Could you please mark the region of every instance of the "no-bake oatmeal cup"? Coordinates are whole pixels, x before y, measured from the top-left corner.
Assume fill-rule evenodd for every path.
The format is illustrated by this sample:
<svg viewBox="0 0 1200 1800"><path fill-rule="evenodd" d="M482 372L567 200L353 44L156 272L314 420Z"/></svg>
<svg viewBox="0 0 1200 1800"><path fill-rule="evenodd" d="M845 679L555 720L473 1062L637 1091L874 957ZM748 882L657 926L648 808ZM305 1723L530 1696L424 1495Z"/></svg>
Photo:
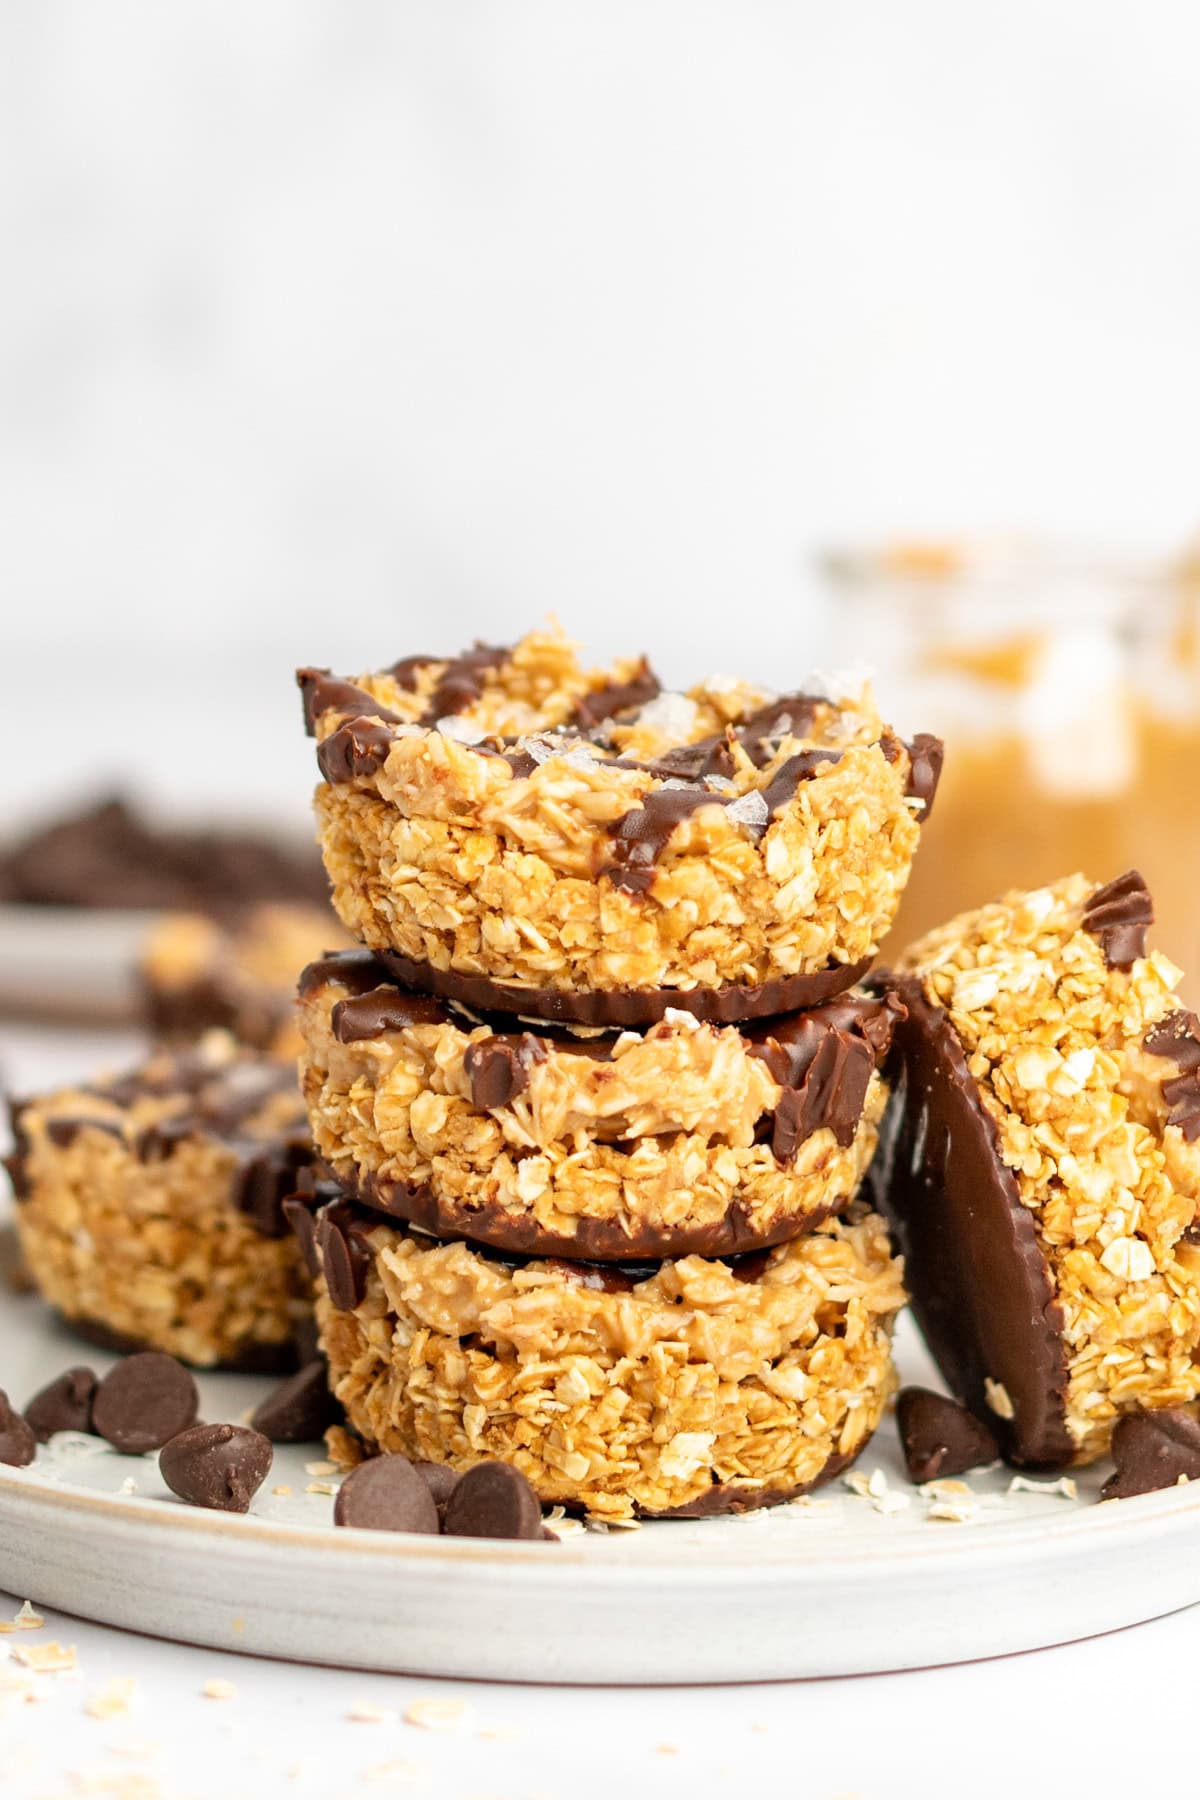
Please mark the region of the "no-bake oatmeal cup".
<svg viewBox="0 0 1200 1800"><path fill-rule="evenodd" d="M1107 1451L1123 1418L1189 1406L1200 1397L1200 1022L1178 1004L1179 969L1145 944L1153 906L1140 876L1133 872L1100 888L1080 875L966 913L912 945L890 979L905 1008L888 1073L895 1087L871 1184L894 1226L918 1322L951 1390L990 1428L1013 1464L1053 1468L1094 1461Z"/></svg>
<svg viewBox="0 0 1200 1800"><path fill-rule="evenodd" d="M512 1256L460 1242L441 1243L338 1199L314 1216L303 1207L294 1215L317 1281L317 1316L333 1391L369 1451L394 1452L461 1471L492 1458L511 1463L527 1477L541 1500L604 1519L741 1512L794 1499L844 1470L869 1442L894 1388L890 1329L905 1294L884 1221L861 1206L782 1246L728 1262L694 1257L620 1266Z"/></svg>
<svg viewBox="0 0 1200 1800"><path fill-rule="evenodd" d="M376 955L363 949L329 956L308 967L301 979L302 1083L316 1153L342 1192L442 1238L464 1237L511 1251L601 1260L724 1255L765 1247L813 1228L850 1205L873 1153L887 1092L879 1071L901 1009L895 1000L851 993L810 1011L744 1026L708 1024L676 1010L643 1032L584 1032L477 1014L397 987Z"/></svg>
<svg viewBox="0 0 1200 1800"><path fill-rule="evenodd" d="M311 1283L281 1205L313 1158L294 1069L239 1046L226 1033L213 1032L185 1052L160 1052L128 1075L12 1104L13 1154L6 1160L14 1193L17 1232L26 1268L43 1298L82 1335L115 1348L160 1350L201 1367L287 1368L295 1361L295 1334L312 1315Z"/></svg>
<svg viewBox="0 0 1200 1800"><path fill-rule="evenodd" d="M867 967L899 904L941 768L941 744L927 735L905 744L880 720L868 695L841 702L803 693L773 696L742 682L714 679L683 694L663 692L644 659L627 659L608 671L584 671L571 644L555 633L533 633L508 649L479 646L459 659L414 657L350 682L310 668L298 674L323 781L315 796L320 839L336 910L352 936L379 952L402 984L486 1010L600 1026L645 1026L674 1008L723 1024L817 1005L852 985Z"/></svg>

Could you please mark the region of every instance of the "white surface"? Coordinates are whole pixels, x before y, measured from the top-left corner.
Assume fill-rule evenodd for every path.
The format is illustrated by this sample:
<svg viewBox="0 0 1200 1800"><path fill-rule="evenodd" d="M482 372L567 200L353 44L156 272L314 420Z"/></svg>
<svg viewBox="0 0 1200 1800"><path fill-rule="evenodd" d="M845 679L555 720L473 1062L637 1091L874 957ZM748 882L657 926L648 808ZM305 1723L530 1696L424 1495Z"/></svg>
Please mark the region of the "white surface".
<svg viewBox="0 0 1200 1800"><path fill-rule="evenodd" d="M902 1800L932 1791L986 1797L1047 1793L1069 1781L1073 1792L1141 1791L1150 1757L1157 1787L1188 1792L1195 1765L1186 1728L1151 1729L1151 1721L1186 1721L1200 1641L1200 1612L1193 1608L1148 1626L1033 1655L901 1675L691 1690L525 1688L308 1668L168 1644L51 1614L41 1634L0 1637L0 1653L50 1637L79 1646L79 1675L42 1677L38 1702L0 1705L0 1790L7 1800L62 1800L79 1793L121 1793L117 1777L149 1784L126 1790L130 1800L266 1800L293 1794L324 1800L368 1792L411 1792L440 1800L610 1800L613 1793L674 1797L776 1792L816 1800ZM4 1061L30 1082L84 1073L105 1055L105 1039L7 1031ZM463 1699L467 1711L446 1733L431 1733L403 1720L410 1704L430 1697ZM88 1716L86 1703L109 1679L129 1676L139 1685L132 1713L105 1721ZM814 1609L796 1608L790 1625L819 1644L837 1620L842 1601L835 1591ZM972 1622L983 1597L967 1571L945 1599L950 1631ZM297 1649L337 1661L346 1656L347 1632L328 1627L311 1631ZM1018 1504L1053 1521L1071 1514L1068 1503L1026 1496ZM233 1700L206 1700L199 1690L212 1678L231 1679L238 1692ZM1180 1599L1195 1578L1195 1550L1177 1551ZM65 1546L86 1579L95 1558L74 1535ZM879 1535L898 1523L847 1497ZM388 1714L373 1724L349 1718L362 1700ZM689 1528L755 1534L771 1525L765 1522ZM1015 1588L1008 1611L1045 1600L1036 1592ZM963 1542L981 1527L925 1525ZM113 1038L107 1060L123 1061L131 1043ZM1111 1578L1102 1556L1094 1572L1098 1589ZM254 1383L238 1379L228 1392L254 1391ZM893 1626L902 1643L908 1623L900 1616ZM600 1538L596 1553L624 1547ZM148 1558L139 1579L154 1583Z"/></svg>

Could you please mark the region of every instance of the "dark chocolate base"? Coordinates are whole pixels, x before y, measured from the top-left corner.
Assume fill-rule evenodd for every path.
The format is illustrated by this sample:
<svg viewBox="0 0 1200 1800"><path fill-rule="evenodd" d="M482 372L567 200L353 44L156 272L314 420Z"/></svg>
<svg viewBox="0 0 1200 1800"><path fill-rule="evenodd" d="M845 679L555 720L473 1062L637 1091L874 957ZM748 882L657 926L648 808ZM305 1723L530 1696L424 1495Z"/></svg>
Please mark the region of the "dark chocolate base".
<svg viewBox="0 0 1200 1800"><path fill-rule="evenodd" d="M204 1371L255 1374L285 1374L294 1371L298 1365L298 1353L296 1341L289 1339L276 1344L258 1343L249 1345L235 1356L217 1363L188 1364ZM123 1355L159 1348L160 1346L113 1330L101 1322L70 1316L56 1309L56 1317L77 1336L97 1347Z"/></svg>
<svg viewBox="0 0 1200 1800"><path fill-rule="evenodd" d="M723 1257L764 1250L809 1232L847 1208L855 1196L848 1192L840 1202L777 1221L769 1231L753 1230L736 1200L721 1219L707 1225L629 1232L622 1221L579 1217L574 1234L549 1232L528 1216L510 1214L500 1206L474 1207L439 1198L430 1188L385 1180L366 1173L353 1182L342 1181L326 1164L320 1171L349 1200L442 1240L463 1240L522 1256L605 1262L654 1261L691 1255Z"/></svg>
<svg viewBox="0 0 1200 1800"><path fill-rule="evenodd" d="M892 1226L905 1262L905 1284L926 1343L951 1391L997 1436L1005 1459L1018 1466L1052 1469L1068 1466L1075 1456L1064 1413L1068 1373L1061 1310L1030 1212L1021 1204L1015 1174L1001 1161L996 1124L985 1108L948 1015L927 1000L917 978L899 976L890 983L907 1008L907 1018L897 1023L890 1068L894 1088L870 1185ZM987 1404L985 1379L1003 1385L1013 1406L1013 1419L1001 1419Z"/></svg>
<svg viewBox="0 0 1200 1800"><path fill-rule="evenodd" d="M852 964L834 964L813 973L784 977L756 985L734 985L713 989L657 988L578 991L566 989L529 987L437 967L384 949L375 953L396 980L407 988L457 1002L478 1011L504 1013L556 1023L617 1027L641 1027L656 1023L669 1010L687 1011L706 1023L729 1024L781 1014L819 1005L853 986L870 968L871 957Z"/></svg>

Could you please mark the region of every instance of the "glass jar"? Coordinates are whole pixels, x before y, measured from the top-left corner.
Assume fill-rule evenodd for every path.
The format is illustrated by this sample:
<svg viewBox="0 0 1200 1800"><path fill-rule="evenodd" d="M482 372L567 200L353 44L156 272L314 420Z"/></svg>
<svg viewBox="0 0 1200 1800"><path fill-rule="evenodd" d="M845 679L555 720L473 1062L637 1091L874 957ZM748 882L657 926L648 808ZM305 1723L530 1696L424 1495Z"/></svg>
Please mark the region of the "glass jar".
<svg viewBox="0 0 1200 1800"><path fill-rule="evenodd" d="M1017 887L1038 886L1080 869L1100 883L1134 866L1143 873L1156 904L1153 942L1184 969L1188 1003L1200 1004L1200 563L1155 569L1008 543L1000 545L911 545L828 556L824 566L835 587L833 637L840 666L869 655L881 711L903 734L930 729L946 739L946 761L941 787L893 933L882 956L957 913Z"/></svg>

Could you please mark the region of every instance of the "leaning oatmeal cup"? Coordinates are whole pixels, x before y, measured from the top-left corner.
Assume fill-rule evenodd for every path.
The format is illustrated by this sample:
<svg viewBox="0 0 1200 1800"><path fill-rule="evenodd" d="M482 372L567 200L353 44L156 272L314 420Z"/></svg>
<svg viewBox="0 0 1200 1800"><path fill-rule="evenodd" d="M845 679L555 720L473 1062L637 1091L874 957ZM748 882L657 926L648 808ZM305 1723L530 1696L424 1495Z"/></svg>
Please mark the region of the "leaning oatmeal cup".
<svg viewBox="0 0 1200 1800"><path fill-rule="evenodd" d="M1101 888L1078 874L1040 891L1021 892L957 918L910 947L889 981L906 1008L895 1034L892 1101L871 1183L894 1226L918 1322L951 1390L992 1428L1008 1461L1050 1469L1094 1461L1106 1451L1122 1416L1188 1404L1200 1395L1200 1027L1174 996L1181 973L1144 943L1153 908L1140 876L1133 872Z"/></svg>
<svg viewBox="0 0 1200 1800"><path fill-rule="evenodd" d="M602 1519L738 1512L791 1500L836 1475L859 1455L879 1422L894 1385L890 1346L892 1321L905 1296L884 1221L862 1208L787 1244L728 1263L691 1257L654 1264L604 1265L509 1257L460 1242L442 1244L339 1200L296 1221L317 1278L317 1315L333 1391L368 1448L465 1470L490 1458L511 1463L527 1477L544 1504L561 1504Z"/></svg>
<svg viewBox="0 0 1200 1800"><path fill-rule="evenodd" d="M608 671L584 671L565 637L534 632L509 649L480 646L456 660L415 656L349 683L317 668L298 672L323 782L315 795L320 840L337 912L352 935L380 953L403 984L486 1010L600 1026L648 1024L673 1007L724 1023L816 1005L849 987L865 971L897 908L941 771L941 744L925 735L906 745L879 718L868 694L840 702L802 693L773 697L744 683L716 678L685 693L664 693L644 659L627 659Z"/></svg>
<svg viewBox="0 0 1200 1800"><path fill-rule="evenodd" d="M708 1024L675 1010L644 1032L599 1033L480 1016L396 986L370 950L329 955L309 967L301 978L302 1083L317 1156L341 1192L442 1238L464 1237L511 1251L601 1260L727 1254L761 1248L811 1229L851 1203L873 1153L887 1092L878 1073L900 1008L895 1000L850 993L809 1011L740 1027Z"/></svg>
<svg viewBox="0 0 1200 1800"><path fill-rule="evenodd" d="M276 1369L293 1363L295 1333L311 1314L311 1284L281 1207L313 1157L294 1070L267 1056L241 1050L227 1034L214 1031L186 1052L162 1052L128 1075L12 1104L14 1150L7 1163L15 1197L17 1231L26 1267L41 1296L80 1334L118 1349L159 1349L197 1366Z"/></svg>

